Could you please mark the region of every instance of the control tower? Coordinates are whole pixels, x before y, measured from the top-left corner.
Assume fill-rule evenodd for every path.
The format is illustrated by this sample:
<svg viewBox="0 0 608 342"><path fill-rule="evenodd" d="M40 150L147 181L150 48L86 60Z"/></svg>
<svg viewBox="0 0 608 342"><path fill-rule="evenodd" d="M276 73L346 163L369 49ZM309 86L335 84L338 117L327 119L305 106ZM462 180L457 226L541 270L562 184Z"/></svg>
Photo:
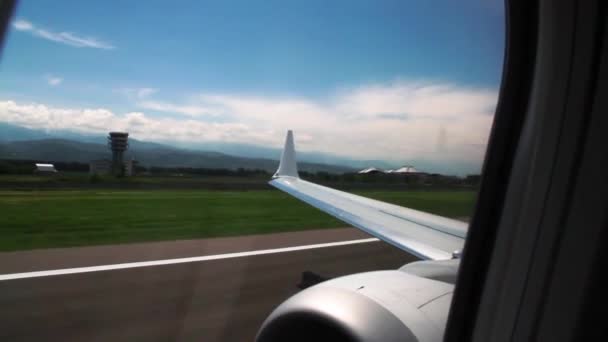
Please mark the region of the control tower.
<svg viewBox="0 0 608 342"><path fill-rule="evenodd" d="M110 132L108 138L108 145L112 152L112 174L119 176L123 176L125 171L123 159L124 150L125 152L128 148L128 132Z"/></svg>

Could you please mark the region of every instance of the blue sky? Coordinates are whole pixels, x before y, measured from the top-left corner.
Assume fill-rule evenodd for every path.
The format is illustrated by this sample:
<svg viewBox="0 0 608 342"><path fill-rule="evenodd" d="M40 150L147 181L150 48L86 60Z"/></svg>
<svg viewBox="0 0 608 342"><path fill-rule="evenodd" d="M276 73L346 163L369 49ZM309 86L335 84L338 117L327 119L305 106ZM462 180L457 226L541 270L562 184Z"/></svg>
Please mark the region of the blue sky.
<svg viewBox="0 0 608 342"><path fill-rule="evenodd" d="M285 129L293 128L302 149L360 158L402 161L418 158L481 162L500 81L504 43L504 15L501 1L114 1L38 1L20 1L0 64L0 121L41 128L94 132L115 128L127 129L145 140L193 142L220 141L280 145ZM447 142L439 146L437 135L447 135Z"/></svg>

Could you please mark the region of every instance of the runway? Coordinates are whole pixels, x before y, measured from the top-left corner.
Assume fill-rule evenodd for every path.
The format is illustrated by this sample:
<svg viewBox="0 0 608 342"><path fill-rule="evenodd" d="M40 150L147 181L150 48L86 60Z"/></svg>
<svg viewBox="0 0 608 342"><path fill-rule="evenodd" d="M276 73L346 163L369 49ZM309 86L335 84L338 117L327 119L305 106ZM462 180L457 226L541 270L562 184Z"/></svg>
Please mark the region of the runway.
<svg viewBox="0 0 608 342"><path fill-rule="evenodd" d="M252 341L259 326L273 308L298 290L296 286L303 272L308 270L330 277L372 270L396 268L416 258L384 243L377 241L253 255L159 265L150 265L117 269L6 280L0 281L0 341L35 341L46 340L69 341ZM208 256L367 239L370 237L351 228L184 241L0 253L0 275L51 270L61 270L103 265L112 265Z"/></svg>

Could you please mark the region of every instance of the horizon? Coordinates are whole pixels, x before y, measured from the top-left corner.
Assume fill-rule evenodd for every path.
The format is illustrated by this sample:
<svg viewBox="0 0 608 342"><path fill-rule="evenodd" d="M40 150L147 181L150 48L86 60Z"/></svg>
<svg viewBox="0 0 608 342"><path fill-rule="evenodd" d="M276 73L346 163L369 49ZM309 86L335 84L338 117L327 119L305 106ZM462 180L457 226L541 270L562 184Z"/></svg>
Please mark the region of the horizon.
<svg viewBox="0 0 608 342"><path fill-rule="evenodd" d="M220 4L192 2L181 7L155 2L140 8L133 4L106 6L92 3L60 4L53 2L21 3L15 14L1 61L4 85L0 90L0 122L52 132L64 130L80 134L103 134L111 130L128 130L137 140L170 144L183 148L217 143L250 145L280 150L287 129L294 129L299 153L319 153L357 160L377 160L398 165L421 159L447 170L456 167L475 174L481 168L499 88L504 46L504 15L501 3L472 1L456 4L450 2L436 3L367 2L286 4Z"/></svg>
<svg viewBox="0 0 608 342"><path fill-rule="evenodd" d="M298 151L298 163L334 166L358 171L371 168L388 171L404 167L414 167L425 173L437 173L449 176L464 177L479 174L474 172L470 172L461 165L451 168L438 167L423 160L405 161L401 164L383 160L365 160L336 155L315 151ZM158 145L162 147L183 151L207 153L217 153L234 157L271 160L279 162L283 147L273 147L235 143L211 144L206 147L202 145L196 146L183 146L169 142L143 140L133 136L128 132L123 132L129 134L129 140L145 144ZM18 138L0 139L0 144L4 143L27 142L51 140L57 140L88 144L103 145L107 138L109 132L84 134L70 131L44 131L0 122L0 132L8 127L29 130L34 137L26 135ZM294 132L294 138L298 133ZM296 144L297 150L297 137Z"/></svg>

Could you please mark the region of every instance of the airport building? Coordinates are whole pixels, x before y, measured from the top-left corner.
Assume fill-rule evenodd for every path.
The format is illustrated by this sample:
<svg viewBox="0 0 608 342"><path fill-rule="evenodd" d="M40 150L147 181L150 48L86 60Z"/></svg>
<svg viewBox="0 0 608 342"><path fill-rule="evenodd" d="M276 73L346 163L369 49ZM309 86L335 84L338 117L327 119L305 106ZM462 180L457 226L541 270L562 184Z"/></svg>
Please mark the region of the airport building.
<svg viewBox="0 0 608 342"><path fill-rule="evenodd" d="M105 175L110 174L111 170L111 166L112 164L110 160L106 159L102 159L98 160L93 160L89 162L89 172L92 176L94 174L101 175Z"/></svg>
<svg viewBox="0 0 608 342"><path fill-rule="evenodd" d="M124 168L126 177L127 176L131 176L135 175L136 171L136 169L137 161L131 159L124 162Z"/></svg>
<svg viewBox="0 0 608 342"><path fill-rule="evenodd" d="M125 152L128 148L128 132L110 132L108 136L108 145L112 153L112 174L117 175L125 175L125 167L123 157Z"/></svg>
<svg viewBox="0 0 608 342"><path fill-rule="evenodd" d="M55 168L53 164L41 163L36 163L35 166L36 166L35 173L38 174L53 174L58 172Z"/></svg>
<svg viewBox="0 0 608 342"><path fill-rule="evenodd" d="M137 162L134 160L124 160L124 154L129 145L128 140L129 133L125 132L110 132L107 138L108 146L112 154L112 160L106 159L93 160L89 162L89 174L103 175L130 176L134 175Z"/></svg>
<svg viewBox="0 0 608 342"><path fill-rule="evenodd" d="M378 175L379 177L398 178L404 179L405 182L410 183L423 183L427 181L428 177L428 173L422 172L410 165L408 165L392 170L383 170L375 167L371 167L358 171L358 174L366 175L370 175L371 178L374 175Z"/></svg>
<svg viewBox="0 0 608 342"><path fill-rule="evenodd" d="M93 160L89 162L89 172L92 176L94 174L101 175L107 175L112 174L112 166L113 164L111 160L105 159L101 159L99 160ZM128 160L123 163L124 169L124 176L131 176L135 175L135 171L137 163L135 160Z"/></svg>
<svg viewBox="0 0 608 342"><path fill-rule="evenodd" d="M421 175L419 176L428 174L418 170L412 166L407 165L397 169L391 170L383 170L375 167L371 167L358 171L359 174L373 174L384 173L389 174L410 175L412 176Z"/></svg>
<svg viewBox="0 0 608 342"><path fill-rule="evenodd" d="M425 174L425 173L418 170L412 166L411 166L407 165L409 166L404 166L400 168L393 170L388 170L387 173L402 174L412 175L416 175Z"/></svg>
<svg viewBox="0 0 608 342"><path fill-rule="evenodd" d="M371 168L368 168L358 171L359 174L374 174L382 173L386 172L382 170L374 167L369 167Z"/></svg>

